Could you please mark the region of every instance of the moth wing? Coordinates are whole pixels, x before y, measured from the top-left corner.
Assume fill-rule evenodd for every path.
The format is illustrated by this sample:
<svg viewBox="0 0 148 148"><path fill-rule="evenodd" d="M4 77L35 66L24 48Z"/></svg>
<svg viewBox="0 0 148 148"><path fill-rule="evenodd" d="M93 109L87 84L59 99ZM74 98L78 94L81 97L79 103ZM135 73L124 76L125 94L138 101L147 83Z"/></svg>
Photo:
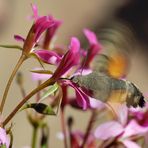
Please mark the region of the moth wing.
<svg viewBox="0 0 148 148"><path fill-rule="evenodd" d="M121 52L117 51L109 55L102 54L98 55L97 55L92 63L92 65L91 65L93 70L97 72L100 72L112 77L117 78L123 78L128 74L130 62L129 57L125 54Z"/></svg>
<svg viewBox="0 0 148 148"><path fill-rule="evenodd" d="M135 37L133 32L132 31L132 30L129 25L125 23L120 20L115 20L111 22L113 23L109 23L109 25L104 26L98 33L99 39L102 45L102 52L104 55L102 56L96 55L93 65L94 70L98 71L102 71L107 74L115 78L122 78L126 76L129 70L130 63L129 56L131 52L131 50L133 54L133 49L135 45ZM100 60L96 59L98 58L102 58ZM98 63L101 62L102 64ZM101 68L100 66L101 64Z"/></svg>
<svg viewBox="0 0 148 148"><path fill-rule="evenodd" d="M120 52L116 52L118 53L114 53L110 58L108 65L108 74L113 77L116 78L122 78L126 77L127 74L129 70L129 62L130 64L129 60L128 55L127 57L124 53Z"/></svg>

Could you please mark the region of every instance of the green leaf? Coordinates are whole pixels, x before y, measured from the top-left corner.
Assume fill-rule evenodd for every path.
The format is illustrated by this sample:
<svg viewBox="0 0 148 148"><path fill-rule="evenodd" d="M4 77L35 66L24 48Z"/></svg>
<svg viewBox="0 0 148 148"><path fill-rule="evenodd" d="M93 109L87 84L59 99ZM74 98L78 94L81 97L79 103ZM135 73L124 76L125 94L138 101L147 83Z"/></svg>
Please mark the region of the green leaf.
<svg viewBox="0 0 148 148"><path fill-rule="evenodd" d="M55 85L49 86L49 88L43 95L40 100L40 103L42 101L50 95L56 91L59 87L57 83L53 84Z"/></svg>
<svg viewBox="0 0 148 148"><path fill-rule="evenodd" d="M0 148L7 148L6 145L2 145L1 147L0 145Z"/></svg>
<svg viewBox="0 0 148 148"><path fill-rule="evenodd" d="M23 50L21 46L17 45L0 45L0 47L6 48L10 48L15 49Z"/></svg>
<svg viewBox="0 0 148 148"><path fill-rule="evenodd" d="M32 103L30 104L26 104L21 110L27 109L30 108L34 109L35 111L44 115L56 115L55 111L52 109L52 107L42 103Z"/></svg>

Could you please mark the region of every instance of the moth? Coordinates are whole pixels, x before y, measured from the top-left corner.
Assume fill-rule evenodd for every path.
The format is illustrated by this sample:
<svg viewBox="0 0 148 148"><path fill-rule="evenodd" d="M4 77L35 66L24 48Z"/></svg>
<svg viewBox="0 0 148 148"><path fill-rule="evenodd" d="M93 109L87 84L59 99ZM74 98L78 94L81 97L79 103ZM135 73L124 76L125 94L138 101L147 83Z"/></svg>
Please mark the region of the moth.
<svg viewBox="0 0 148 148"><path fill-rule="evenodd" d="M74 76L72 79L73 82L79 85L79 86L88 90L91 91L92 97L94 97L94 98L102 101L103 102L109 102L122 103L126 102L127 106L129 107L131 106L136 107L138 106L143 107L145 103L145 101L143 95L137 87L131 82L125 80L121 80L116 78L114 78L101 72L97 73L98 72L93 72L89 74L84 76L80 75Z"/></svg>
<svg viewBox="0 0 148 148"><path fill-rule="evenodd" d="M105 36L103 33L103 38L105 38L104 43L103 41L104 45L105 48L109 48L110 52L109 54L101 54L96 57L92 68L93 72L87 75L78 75L71 78L71 80L82 88L83 88L89 91L92 97L106 103L106 102L125 103L129 107L143 107L145 104L145 100L143 95L136 85L122 78L127 74L127 72L129 67L128 64L128 56L125 52L116 49L121 48L122 43L124 43L124 49L125 47L126 38L124 35L121 30L121 29L123 27L118 27L120 30L115 30L110 28L108 32L106 29L104 33L109 32L110 36L109 37L105 34ZM131 45L128 39L126 45ZM126 36L128 34L124 32ZM118 32L119 36L117 34Z"/></svg>

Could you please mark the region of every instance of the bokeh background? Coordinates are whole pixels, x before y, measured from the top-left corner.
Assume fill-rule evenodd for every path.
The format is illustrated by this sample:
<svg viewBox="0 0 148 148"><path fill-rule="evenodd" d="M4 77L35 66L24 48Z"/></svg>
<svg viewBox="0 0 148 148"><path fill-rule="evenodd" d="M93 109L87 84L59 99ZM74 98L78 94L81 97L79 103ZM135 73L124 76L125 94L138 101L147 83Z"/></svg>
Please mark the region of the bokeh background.
<svg viewBox="0 0 148 148"><path fill-rule="evenodd" d="M22 0L0 0L0 44L18 44L13 38L13 34L19 34L25 37L33 21L27 19L32 14L31 5L29 4L33 3L37 4L40 14L51 14L58 19L62 20L63 24L58 31L56 44L62 44L66 45L70 42L70 37L77 36L84 44L85 41L82 30L85 28L89 28L97 32L98 36L101 28L109 25L116 20L125 20L124 25L129 24L130 28L134 33L134 42L132 42L130 46L131 48L129 53L130 54L130 68L128 76L128 80L134 82L140 89L144 93L148 93L148 77L147 79L148 70L147 66L148 60L148 15L148 2L144 0L80 0ZM5 86L9 76L15 65L21 53L20 51L12 49L8 49L0 48L0 97L2 97ZM20 148L26 145L30 145L31 137L31 127L27 121L25 112L19 112L13 120L14 144L14 148ZM63 147L63 142L57 139L56 135L61 129L60 124L60 119L59 115L55 117L49 117L48 120L50 127L50 147ZM36 83L31 81L31 75L29 71L30 70L35 67L38 67L39 65L34 58L26 61L20 69L24 75L25 86L27 93L34 88ZM14 107L22 97L19 89L16 83L14 82L11 87L5 107L4 116L8 114ZM85 129L87 120L89 117L89 113L84 112L80 112L67 108L67 116L72 114L76 118L75 123L76 128ZM128 38L128 34L125 34L125 38Z"/></svg>

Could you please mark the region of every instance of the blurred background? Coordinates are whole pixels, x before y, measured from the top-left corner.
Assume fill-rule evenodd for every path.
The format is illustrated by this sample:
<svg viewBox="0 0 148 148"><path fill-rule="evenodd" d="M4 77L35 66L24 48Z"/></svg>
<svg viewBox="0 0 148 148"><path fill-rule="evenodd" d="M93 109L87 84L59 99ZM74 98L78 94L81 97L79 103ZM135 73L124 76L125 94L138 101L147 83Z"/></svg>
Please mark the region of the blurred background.
<svg viewBox="0 0 148 148"><path fill-rule="evenodd" d="M134 82L144 94L148 92L148 81L147 77L148 71L147 65L148 61L148 13L148 0L82 0L43 0L0 0L0 44L18 44L13 38L14 34L19 34L25 37L33 22L27 18L32 14L31 3L37 4L39 10L39 14L43 15L52 14L54 17L63 21L62 25L58 31L56 44L61 44L68 45L71 36L77 36L85 46L86 41L82 32L84 28L88 28L96 32L99 38L106 49L117 48L114 46L114 42L118 43L120 49L128 54L130 61L130 67L128 76L128 80ZM15 65L21 53L17 50L0 48L0 85L0 96L1 98L9 76ZM13 120L14 125L13 129L14 135L14 148L21 148L22 146L29 145L31 140L31 127L27 121L25 112L19 112ZM56 134L61 131L59 115L56 117L49 117L48 121L50 125L50 147L63 147L63 142L57 139ZM40 66L33 58L24 63L20 70L24 73L25 86L27 93L34 88L36 83L31 81L31 75L29 72L32 68ZM22 97L19 89L16 83L14 82L11 87L5 107L5 115L8 114ZM68 108L67 116L72 114L76 117L75 126L83 130L84 130L86 125L85 124L89 116L89 113L78 112Z"/></svg>

